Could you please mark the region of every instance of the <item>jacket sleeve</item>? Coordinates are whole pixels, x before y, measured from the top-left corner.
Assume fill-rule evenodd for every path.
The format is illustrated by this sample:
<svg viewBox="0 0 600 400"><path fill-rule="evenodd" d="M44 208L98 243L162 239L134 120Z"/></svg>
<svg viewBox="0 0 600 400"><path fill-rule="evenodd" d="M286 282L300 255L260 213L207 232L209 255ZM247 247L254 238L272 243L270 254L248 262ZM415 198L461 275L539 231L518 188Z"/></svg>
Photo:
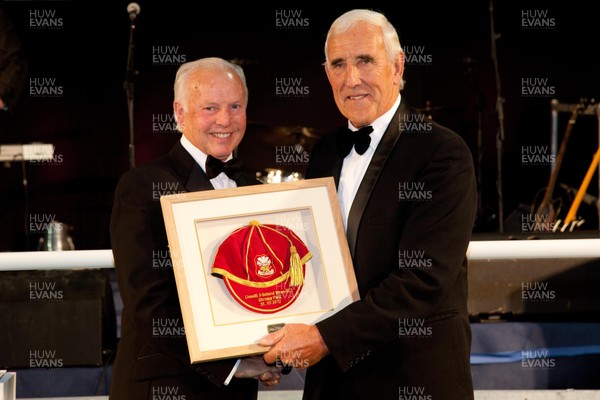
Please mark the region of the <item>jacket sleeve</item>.
<svg viewBox="0 0 600 400"><path fill-rule="evenodd" d="M145 344L141 346L143 354L137 354L138 359L151 355L162 354L179 363L184 372L190 368L218 386L222 385L236 363L235 359L191 365L183 325L183 321L172 267L168 250L168 245L159 198L161 194L161 185L168 185L169 179L157 179L154 173L150 174L154 177L135 169L124 173L117 186L110 226L111 242L117 278L123 303L123 318L129 318L137 335Z"/></svg>

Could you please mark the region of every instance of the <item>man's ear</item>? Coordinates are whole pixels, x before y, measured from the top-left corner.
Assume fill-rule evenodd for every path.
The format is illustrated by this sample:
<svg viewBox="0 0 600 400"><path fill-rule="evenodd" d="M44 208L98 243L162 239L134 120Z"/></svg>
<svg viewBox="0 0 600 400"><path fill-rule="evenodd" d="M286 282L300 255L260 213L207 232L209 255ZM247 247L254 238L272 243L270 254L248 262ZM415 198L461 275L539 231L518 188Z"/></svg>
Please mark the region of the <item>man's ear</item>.
<svg viewBox="0 0 600 400"><path fill-rule="evenodd" d="M403 77L405 60L405 56L403 51L401 51L397 56L394 62L394 83L398 85L400 85L402 81Z"/></svg>
<svg viewBox="0 0 600 400"><path fill-rule="evenodd" d="M174 101L173 103L173 107L176 119L177 124L181 126L182 125L184 124L184 109L183 105L179 102L178 101Z"/></svg>

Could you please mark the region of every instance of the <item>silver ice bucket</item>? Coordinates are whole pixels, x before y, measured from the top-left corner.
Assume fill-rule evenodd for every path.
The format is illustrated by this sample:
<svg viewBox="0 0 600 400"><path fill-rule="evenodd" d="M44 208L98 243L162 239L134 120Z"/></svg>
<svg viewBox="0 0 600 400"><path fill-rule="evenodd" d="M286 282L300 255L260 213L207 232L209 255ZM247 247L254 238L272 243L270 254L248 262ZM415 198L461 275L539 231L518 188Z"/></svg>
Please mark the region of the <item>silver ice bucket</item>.
<svg viewBox="0 0 600 400"><path fill-rule="evenodd" d="M43 235L39 240L38 246L38 250L45 251L55 251L74 250L75 248L71 234L73 227L67 224L55 221L49 223Z"/></svg>

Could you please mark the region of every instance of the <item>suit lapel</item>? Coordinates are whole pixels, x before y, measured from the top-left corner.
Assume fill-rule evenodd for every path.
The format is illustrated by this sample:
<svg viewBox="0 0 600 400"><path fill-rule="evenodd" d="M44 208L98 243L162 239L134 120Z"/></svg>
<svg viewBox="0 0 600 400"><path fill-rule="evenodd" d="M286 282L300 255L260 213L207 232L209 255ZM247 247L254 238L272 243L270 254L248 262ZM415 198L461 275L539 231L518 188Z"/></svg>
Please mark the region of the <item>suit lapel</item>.
<svg viewBox="0 0 600 400"><path fill-rule="evenodd" d="M344 159L336 155L336 159L334 164L333 167L332 173L335 182L336 188L339 186L339 182Z"/></svg>
<svg viewBox="0 0 600 400"><path fill-rule="evenodd" d="M191 192L205 190L213 190L214 188L206 175L200 166L195 161L193 158L178 141L172 149L169 154L174 164L177 174L183 178L182 180L187 191Z"/></svg>
<svg viewBox="0 0 600 400"><path fill-rule="evenodd" d="M346 233L350 250L353 257L355 252L358 230L364 211L381 171L385 164L401 133L400 124L400 115L407 114L407 108L403 100L399 107L377 147L367 170L361 182L351 207L348 218ZM340 172L338 170L337 175L339 179Z"/></svg>
<svg viewBox="0 0 600 400"><path fill-rule="evenodd" d="M185 185L187 191L191 192L195 191L212 190L214 189L208 178L205 173L202 169L198 164L194 162L191 172L187 181Z"/></svg>

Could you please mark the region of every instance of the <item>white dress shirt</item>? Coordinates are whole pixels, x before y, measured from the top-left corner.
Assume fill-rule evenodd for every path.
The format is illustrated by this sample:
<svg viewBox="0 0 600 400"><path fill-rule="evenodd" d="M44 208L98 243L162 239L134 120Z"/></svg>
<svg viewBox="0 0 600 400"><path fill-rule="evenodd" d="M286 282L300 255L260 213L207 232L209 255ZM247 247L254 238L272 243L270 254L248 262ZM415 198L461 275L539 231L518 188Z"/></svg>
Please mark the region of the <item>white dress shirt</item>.
<svg viewBox="0 0 600 400"><path fill-rule="evenodd" d="M353 201L367 169L378 145L384 133L387 128L400 104L401 96L399 94L393 106L384 114L372 123L373 131L370 135L371 141L367 150L363 155L359 155L353 148L343 161L338 188L338 196L343 217L344 227L346 230L348 217ZM348 122L349 129L355 131L359 129Z"/></svg>
<svg viewBox="0 0 600 400"><path fill-rule="evenodd" d="M180 140L182 145L200 166L205 173L206 171L206 161L208 156L203 152L196 147L183 135L182 135ZM228 177L223 171L218 176L210 180L212 186L216 189L220 189L233 188L237 187L236 182ZM233 158L231 153L225 161L227 161Z"/></svg>

